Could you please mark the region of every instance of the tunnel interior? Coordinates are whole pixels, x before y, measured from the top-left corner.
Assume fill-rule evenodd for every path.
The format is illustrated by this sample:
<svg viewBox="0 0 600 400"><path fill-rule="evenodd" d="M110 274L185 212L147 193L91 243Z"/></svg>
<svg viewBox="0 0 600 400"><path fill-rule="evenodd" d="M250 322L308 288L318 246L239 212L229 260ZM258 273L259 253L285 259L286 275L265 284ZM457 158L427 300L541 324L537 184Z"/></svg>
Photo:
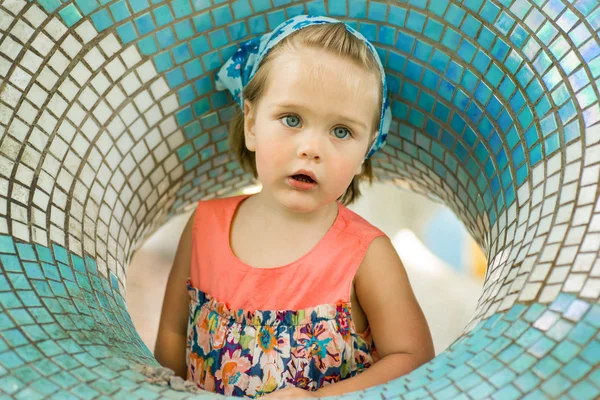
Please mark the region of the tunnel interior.
<svg viewBox="0 0 600 400"><path fill-rule="evenodd" d="M228 153L227 128L237 106L225 92L214 89L214 74L240 43L268 31L292 16L303 14L325 15L345 21L374 43L386 70L393 118L386 146L372 158L378 180L425 195L450 207L484 250L489 261L484 288L472 320L450 348L410 374L359 393L357 397L462 398L593 398L600 395L600 104L600 4L595 0L412 0L408 1L172 0L4 1L0 4L0 381L0 392L18 398L56 396L88 398L183 397L197 395L150 383L135 365L158 365L135 331L124 300L127 267L136 248L169 219L193 208L199 200L228 196L255 182Z"/></svg>

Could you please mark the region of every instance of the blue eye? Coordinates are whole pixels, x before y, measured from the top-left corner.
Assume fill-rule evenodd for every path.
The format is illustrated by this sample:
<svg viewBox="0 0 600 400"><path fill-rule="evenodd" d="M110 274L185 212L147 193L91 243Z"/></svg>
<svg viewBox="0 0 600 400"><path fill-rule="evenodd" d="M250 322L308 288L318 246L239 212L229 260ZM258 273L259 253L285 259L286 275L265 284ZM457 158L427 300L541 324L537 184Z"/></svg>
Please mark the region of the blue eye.
<svg viewBox="0 0 600 400"><path fill-rule="evenodd" d="M345 135L352 136L350 132L347 128L341 127L336 127L333 132L334 132L335 137L339 139L344 139L348 136Z"/></svg>
<svg viewBox="0 0 600 400"><path fill-rule="evenodd" d="M286 115L288 116L284 116L282 119L285 125L294 128L300 125L300 119L296 116L292 115Z"/></svg>

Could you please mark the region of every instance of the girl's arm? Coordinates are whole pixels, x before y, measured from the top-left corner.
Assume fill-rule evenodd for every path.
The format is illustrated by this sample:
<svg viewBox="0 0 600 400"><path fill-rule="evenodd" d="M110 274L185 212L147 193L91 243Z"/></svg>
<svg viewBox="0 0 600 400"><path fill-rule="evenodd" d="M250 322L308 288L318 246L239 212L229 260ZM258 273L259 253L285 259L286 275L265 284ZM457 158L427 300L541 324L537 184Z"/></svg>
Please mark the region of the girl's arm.
<svg viewBox="0 0 600 400"><path fill-rule="evenodd" d="M192 231L195 213L193 212L182 233L174 260L168 279L162 309L154 355L158 362L163 366L174 370L176 375L186 379L186 352L187 328L189 313L189 297L186 283L190 273L192 237Z"/></svg>
<svg viewBox="0 0 600 400"><path fill-rule="evenodd" d="M387 382L411 371L430 360L435 356L431 335L426 320L414 295L403 265L390 240L386 237L377 237L371 244L355 277L355 288L358 299L367 317L380 360L361 373L349 379L323 387L316 392L320 397L338 395L360 390Z"/></svg>

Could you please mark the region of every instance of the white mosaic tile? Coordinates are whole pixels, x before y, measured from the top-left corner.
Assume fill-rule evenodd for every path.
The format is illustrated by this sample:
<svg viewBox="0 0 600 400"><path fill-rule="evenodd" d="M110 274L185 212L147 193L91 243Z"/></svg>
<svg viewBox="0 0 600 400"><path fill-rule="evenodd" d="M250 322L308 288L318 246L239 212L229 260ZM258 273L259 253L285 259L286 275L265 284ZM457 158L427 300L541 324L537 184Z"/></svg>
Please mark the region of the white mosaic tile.
<svg viewBox="0 0 600 400"><path fill-rule="evenodd" d="M0 31L7 31L11 24L13 23L14 19L11 15L4 11L4 10L0 9Z"/></svg>
<svg viewBox="0 0 600 400"><path fill-rule="evenodd" d="M577 193L578 186L578 182L573 182L573 183L565 185L562 186L560 193L560 204L565 204L574 201Z"/></svg>
<svg viewBox="0 0 600 400"><path fill-rule="evenodd" d="M55 42L59 41L67 32L67 28L58 20L56 16L55 16L45 25L44 29L47 34L53 38Z"/></svg>
<svg viewBox="0 0 600 400"><path fill-rule="evenodd" d="M32 77L29 73L22 69L17 65L13 70L12 74L9 78L9 82L10 82L15 86L22 91L25 91Z"/></svg>
<svg viewBox="0 0 600 400"><path fill-rule="evenodd" d="M33 146L40 152L42 152L46 146L48 139L48 135L44 133L40 130L34 127L29 137L28 143Z"/></svg>
<svg viewBox="0 0 600 400"><path fill-rule="evenodd" d="M125 101L126 97L122 90L117 86L115 86L107 93L106 98L111 107L116 110L121 104Z"/></svg>
<svg viewBox="0 0 600 400"><path fill-rule="evenodd" d="M27 4L25 1L21 0L4 0L2 4L2 8L3 7L14 15L18 15L21 11L26 5Z"/></svg>
<svg viewBox="0 0 600 400"><path fill-rule="evenodd" d="M566 183L575 181L579 179L581 175L581 162L577 162L566 166L564 174L563 183Z"/></svg>
<svg viewBox="0 0 600 400"><path fill-rule="evenodd" d="M23 44L28 43L30 39L34 36L34 29L30 26L23 20L19 18L13 25L10 31L11 35L13 35L19 42Z"/></svg>
<svg viewBox="0 0 600 400"><path fill-rule="evenodd" d="M73 151L69 151L66 155L65 159L64 160L63 165L66 169L71 175L76 176L78 172L79 167L81 164L81 158L76 155Z"/></svg>
<svg viewBox="0 0 600 400"><path fill-rule="evenodd" d="M97 73L91 81L91 83L94 88L99 95L103 95L105 92L111 85L107 78L106 77L103 73Z"/></svg>
<svg viewBox="0 0 600 400"><path fill-rule="evenodd" d="M553 285L547 285L543 288L539 297L539 302L543 304L545 304L550 303L556 299L561 290L561 286L560 284L557 284Z"/></svg>
<svg viewBox="0 0 600 400"><path fill-rule="evenodd" d="M92 111L96 102L98 101L98 95L95 94L89 87L90 86L85 86L82 90L79 96L78 95L78 99L87 111Z"/></svg>
<svg viewBox="0 0 600 400"><path fill-rule="evenodd" d="M159 100L165 95L169 92L169 88L165 80L161 78L160 78L155 81L155 82L151 84L150 88L153 96L155 100Z"/></svg>
<svg viewBox="0 0 600 400"><path fill-rule="evenodd" d="M72 141L75 136L77 132L76 128L67 120L64 120L61 124L59 128L60 136L61 137L68 142L72 142Z"/></svg>
<svg viewBox="0 0 600 400"><path fill-rule="evenodd" d="M71 148L81 157L84 157L90 145L90 142L82 135L77 135L71 144Z"/></svg>
<svg viewBox="0 0 600 400"><path fill-rule="evenodd" d="M123 108L121 112L120 113L121 118L125 124L126 126L130 126L139 116L139 115L132 103L127 103Z"/></svg>
<svg viewBox="0 0 600 400"><path fill-rule="evenodd" d="M545 196L548 197L559 191L560 187L560 174L555 174L546 179Z"/></svg>
<svg viewBox="0 0 600 400"><path fill-rule="evenodd" d="M596 259L593 267L589 273L590 276L593 277L600 277L600 260L598 259Z"/></svg>
<svg viewBox="0 0 600 400"><path fill-rule="evenodd" d="M600 144L590 146L586 147L584 157L585 162L584 166L587 166L598 163L600 162Z"/></svg>
<svg viewBox="0 0 600 400"><path fill-rule="evenodd" d="M588 127L585 131L585 140L587 144L595 144L600 142L600 124L598 124L591 127ZM598 80L597 83L598 85Z"/></svg>
<svg viewBox="0 0 600 400"><path fill-rule="evenodd" d="M149 126L153 126L157 124L162 118L163 116L158 105L154 104L144 115L144 117L146 121Z"/></svg>
<svg viewBox="0 0 600 400"><path fill-rule="evenodd" d="M26 98L37 105L40 105L46 102L47 96L48 98L48 93L40 86L36 83L34 82L30 87L26 96Z"/></svg>
<svg viewBox="0 0 600 400"><path fill-rule="evenodd" d="M0 145L0 152L1 152L10 157L14 159L13 157L17 154L18 154L19 148L19 142L15 141L11 136L7 135L3 135L1 138L2 138Z"/></svg>
<svg viewBox="0 0 600 400"><path fill-rule="evenodd" d="M9 58L14 62L20 54L23 49L22 45L15 41L9 36L5 36L4 39L0 45L0 53Z"/></svg>
<svg viewBox="0 0 600 400"><path fill-rule="evenodd" d="M84 86L88 81L92 75L92 73L82 62L78 62L72 70L70 76L72 76L75 80L80 86Z"/></svg>
<svg viewBox="0 0 600 400"><path fill-rule="evenodd" d="M110 123L107 130L111 135L114 139L119 138L122 132L126 129L125 125L121 119L120 116L116 116Z"/></svg>
<svg viewBox="0 0 600 400"><path fill-rule="evenodd" d="M544 198L545 189L546 189L544 185L540 185L533 190L531 197L531 205L532 207L538 205Z"/></svg>
<svg viewBox="0 0 600 400"><path fill-rule="evenodd" d="M179 108L179 104L177 98L175 94L172 94L160 102L161 106L162 109L164 114L170 114Z"/></svg>
<svg viewBox="0 0 600 400"><path fill-rule="evenodd" d="M600 172L600 165L597 165L593 166L587 167L583 169L583 173L581 175L581 186L585 186L598 183L599 182Z"/></svg>
<svg viewBox="0 0 600 400"><path fill-rule="evenodd" d="M150 61L146 61L146 62L137 68L137 73L143 83L147 83L148 82L152 79L157 76L157 72L152 62Z"/></svg>
<svg viewBox="0 0 600 400"><path fill-rule="evenodd" d="M592 206L591 205L587 206L578 207L575 211L573 218L572 224L573 226L582 225L587 225L587 222L590 220L592 211Z"/></svg>
<svg viewBox="0 0 600 400"><path fill-rule="evenodd" d="M28 101L25 98L17 111L16 115L20 118L25 122L22 126L22 132L27 133L29 130L29 126L33 124L34 121L38 114L38 110ZM21 123L18 119L13 120L13 125L16 123Z"/></svg>
<svg viewBox="0 0 600 400"><path fill-rule="evenodd" d="M581 296L597 300L600 296L600 279L593 278L589 278L585 284L583 288L580 293Z"/></svg>
<svg viewBox="0 0 600 400"><path fill-rule="evenodd" d="M45 89L50 90L52 89L58 80L58 75L57 75L50 69L46 66L42 68L42 70L38 76L37 81L40 85L44 87Z"/></svg>
<svg viewBox="0 0 600 400"><path fill-rule="evenodd" d="M540 215L544 216L553 214L556 209L556 204L558 199L559 198L555 195L546 198L542 206L542 214Z"/></svg>
<svg viewBox="0 0 600 400"><path fill-rule="evenodd" d="M591 232L595 232L600 231L600 214L594 214L588 226L588 231Z"/></svg>
<svg viewBox="0 0 600 400"><path fill-rule="evenodd" d="M29 128L26 124L15 118L10 126L7 131L12 137L16 138L19 143L23 142ZM19 147L18 145L14 147Z"/></svg>
<svg viewBox="0 0 600 400"><path fill-rule="evenodd" d="M18 105L18 101L22 96L22 92L10 84L6 84L3 91L0 94L0 99L6 103L10 106L14 108Z"/></svg>
<svg viewBox="0 0 600 400"><path fill-rule="evenodd" d="M81 128L81 130L86 136L90 141L94 140L100 130L100 128L95 121L91 118L87 118L83 124Z"/></svg>
<svg viewBox="0 0 600 400"><path fill-rule="evenodd" d="M7 77L12 66L13 66L12 62L5 58L0 55L0 77Z"/></svg>
<svg viewBox="0 0 600 400"><path fill-rule="evenodd" d="M29 22L29 24L35 28L39 28L40 25L47 19L47 15L35 4L29 4L28 8L24 15L25 19Z"/></svg>
<svg viewBox="0 0 600 400"><path fill-rule="evenodd" d="M104 125L106 122L112 115L113 114L111 110L104 100L100 100L96 106L93 112L93 114L101 125Z"/></svg>
<svg viewBox="0 0 600 400"><path fill-rule="evenodd" d="M134 46L129 46L129 47L120 53L120 55L124 62L127 67L128 68L132 68L136 65L141 61L141 57L136 47Z"/></svg>
<svg viewBox="0 0 600 400"><path fill-rule="evenodd" d="M66 69L69 64L69 61L65 55L60 51L56 51L52 53L52 55L48 63L52 68L54 72L60 75L64 73Z"/></svg>
<svg viewBox="0 0 600 400"><path fill-rule="evenodd" d="M55 45L55 42L43 32L36 32L36 35L31 45L35 51L37 51L40 55L44 57L48 56L51 52Z"/></svg>
<svg viewBox="0 0 600 400"><path fill-rule="evenodd" d="M577 205L579 206L593 203L597 200L598 196L598 185L591 185L584 187L580 188L580 191L578 195L577 201Z"/></svg>
<svg viewBox="0 0 600 400"><path fill-rule="evenodd" d="M109 63L108 63L106 67L106 71L108 72L108 77L114 81L112 82L114 82L118 81L121 76L125 73L125 67L121 61L117 58L116 58Z"/></svg>
<svg viewBox="0 0 600 400"><path fill-rule="evenodd" d="M564 292L571 293L578 292L582 291L583 286L587 277L587 274L575 273L570 273L565 283L563 288Z"/></svg>
<svg viewBox="0 0 600 400"><path fill-rule="evenodd" d="M76 98L79 91L79 87L71 78L67 77L60 85L58 88L59 91L67 101L72 102Z"/></svg>
<svg viewBox="0 0 600 400"><path fill-rule="evenodd" d="M100 52L97 47L92 47L84 57L85 60L92 70L96 70L100 68L106 61L105 57Z"/></svg>
<svg viewBox="0 0 600 400"><path fill-rule="evenodd" d="M76 103L72 103L67 114L67 118L76 126L80 126L80 125L85 117L86 114L84 110Z"/></svg>
<svg viewBox="0 0 600 400"><path fill-rule="evenodd" d="M129 131L133 137L134 140L137 141L141 140L148 131L148 127L144 121L142 118L138 119L129 127Z"/></svg>
<svg viewBox="0 0 600 400"><path fill-rule="evenodd" d="M121 80L121 84L127 96L131 96L134 93L141 87L141 83L137 77L133 72L132 72L127 75Z"/></svg>
<svg viewBox="0 0 600 400"><path fill-rule="evenodd" d="M555 260L556 257L559 250L560 250L560 246L557 244L550 244L546 245L541 253L539 260L542 262L547 262Z"/></svg>
<svg viewBox="0 0 600 400"><path fill-rule="evenodd" d="M556 264L561 265L566 265L566 264L570 265L573 263L578 251L578 247L576 246L566 246L561 248L556 261Z"/></svg>

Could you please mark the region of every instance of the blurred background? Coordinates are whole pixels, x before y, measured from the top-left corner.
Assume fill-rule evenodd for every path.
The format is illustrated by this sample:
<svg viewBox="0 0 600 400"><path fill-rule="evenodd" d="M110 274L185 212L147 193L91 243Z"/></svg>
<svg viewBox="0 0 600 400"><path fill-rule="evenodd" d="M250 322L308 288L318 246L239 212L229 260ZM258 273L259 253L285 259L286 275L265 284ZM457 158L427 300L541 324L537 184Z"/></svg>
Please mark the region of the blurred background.
<svg viewBox="0 0 600 400"><path fill-rule="evenodd" d="M413 289L427 319L433 338L436 354L447 348L461 333L474 312L483 285L486 263L485 256L453 212L443 205L434 202L419 194L404 190L389 184L376 183L369 187L365 184L360 188L364 195L349 208L386 233L392 241L405 266ZM167 279L183 228L193 210L174 218L162 227L137 250L128 269L126 298L130 314L141 337L150 350L154 351L160 313ZM257 192L261 187L248 188L247 192Z"/></svg>

